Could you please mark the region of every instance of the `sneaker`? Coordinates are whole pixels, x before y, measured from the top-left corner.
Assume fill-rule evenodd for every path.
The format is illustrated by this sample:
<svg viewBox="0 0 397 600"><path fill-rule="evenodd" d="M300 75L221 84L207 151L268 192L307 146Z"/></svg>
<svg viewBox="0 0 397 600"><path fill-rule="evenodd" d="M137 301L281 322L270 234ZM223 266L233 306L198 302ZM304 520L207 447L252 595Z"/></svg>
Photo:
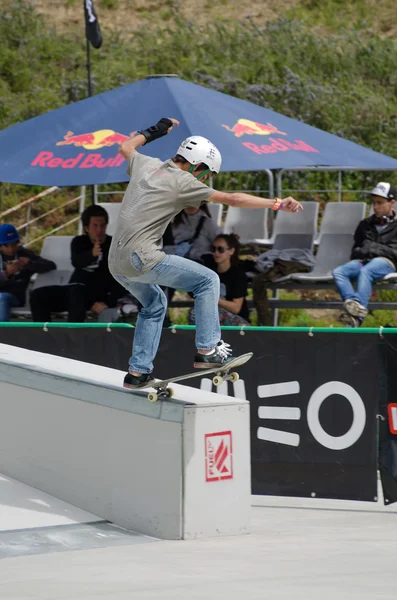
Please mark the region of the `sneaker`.
<svg viewBox="0 0 397 600"><path fill-rule="evenodd" d="M367 316L368 314L368 309L362 305L357 301L352 299L348 299L344 301L344 308L349 315L351 315L355 317L359 317L363 318Z"/></svg>
<svg viewBox="0 0 397 600"><path fill-rule="evenodd" d="M221 340L217 345L212 351L211 353L205 355L197 353L195 356L194 364L194 368L206 368L221 367L223 366L235 358L232 355L232 351L230 345Z"/></svg>
<svg viewBox="0 0 397 600"><path fill-rule="evenodd" d="M361 326L361 319L350 314L346 312L342 312L339 317L339 321L345 325L347 327L357 328Z"/></svg>
<svg viewBox="0 0 397 600"><path fill-rule="evenodd" d="M124 378L123 387L131 389L137 389L146 385L150 381L155 381L151 374L146 374L144 373L138 376L133 375L128 372Z"/></svg>

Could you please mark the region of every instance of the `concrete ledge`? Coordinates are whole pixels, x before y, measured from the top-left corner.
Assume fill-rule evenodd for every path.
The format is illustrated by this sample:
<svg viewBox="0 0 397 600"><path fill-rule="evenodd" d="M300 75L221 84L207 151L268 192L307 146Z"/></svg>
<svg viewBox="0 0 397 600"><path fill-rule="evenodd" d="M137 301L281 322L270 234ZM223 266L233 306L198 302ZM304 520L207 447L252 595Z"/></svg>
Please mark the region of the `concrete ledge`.
<svg viewBox="0 0 397 600"><path fill-rule="evenodd" d="M146 391L131 391L121 388L124 372L0 344L0 461L4 473L127 529L166 539L177 539L247 532L250 497L249 408L248 402L180 385L174 385L176 397L171 400L149 404Z"/></svg>

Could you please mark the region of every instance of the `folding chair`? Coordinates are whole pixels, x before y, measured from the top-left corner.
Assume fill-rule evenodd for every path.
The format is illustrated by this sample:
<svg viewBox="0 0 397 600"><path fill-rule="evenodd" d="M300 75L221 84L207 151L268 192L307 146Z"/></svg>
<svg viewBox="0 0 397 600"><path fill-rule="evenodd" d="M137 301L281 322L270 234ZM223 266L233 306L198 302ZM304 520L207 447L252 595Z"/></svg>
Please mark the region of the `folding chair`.
<svg viewBox="0 0 397 600"><path fill-rule="evenodd" d="M268 216L268 209L264 208L252 209L228 206L224 227L224 234L234 233L238 235L242 244L256 244L263 245L267 244L269 239L267 222Z"/></svg>
<svg viewBox="0 0 397 600"><path fill-rule="evenodd" d="M44 241L41 253L41 256L55 262L57 266L57 269L72 272L74 269L71 262L71 242L74 236L47 236ZM54 271L47 274L54 273L56 272Z"/></svg>
<svg viewBox="0 0 397 600"><path fill-rule="evenodd" d="M215 203L209 202L207 204L212 220L213 219L219 227L220 226L222 225L222 218L223 206L224 205Z"/></svg>
<svg viewBox="0 0 397 600"><path fill-rule="evenodd" d="M355 230L360 221L365 218L366 204L363 202L343 202L339 203L327 203L320 229L319 238L319 245L315 260L315 265L312 271L308 273L291 274L291 280L303 282L322 282L333 281L332 272L336 267L349 261L353 243L353 238Z"/></svg>
<svg viewBox="0 0 397 600"><path fill-rule="evenodd" d="M317 234L319 205L317 202L309 201L302 202L303 210L296 213L289 213L282 211L277 214L272 235L269 240L269 244L272 244L274 250L281 250L293 248L308 249L313 249L314 240Z"/></svg>
<svg viewBox="0 0 397 600"><path fill-rule="evenodd" d="M121 205L121 202L115 203L98 203L98 205L105 209L108 214L109 218L109 222L107 226L107 235L113 236L116 230L117 223Z"/></svg>

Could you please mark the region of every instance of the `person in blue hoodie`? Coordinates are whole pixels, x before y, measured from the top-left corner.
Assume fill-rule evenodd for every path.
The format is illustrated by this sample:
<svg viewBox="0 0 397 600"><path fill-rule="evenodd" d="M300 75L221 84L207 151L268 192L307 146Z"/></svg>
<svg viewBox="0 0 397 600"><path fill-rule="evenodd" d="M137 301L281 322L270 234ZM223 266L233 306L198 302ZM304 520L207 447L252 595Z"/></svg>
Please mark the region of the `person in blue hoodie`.
<svg viewBox="0 0 397 600"><path fill-rule="evenodd" d="M20 243L20 238L17 230L12 224L4 224L0 226L0 322L4 322L9 321L10 312L12 308L23 306L25 304L26 292L30 279L34 273L44 273L57 268L54 262L43 258L36 254L31 250L23 247Z"/></svg>

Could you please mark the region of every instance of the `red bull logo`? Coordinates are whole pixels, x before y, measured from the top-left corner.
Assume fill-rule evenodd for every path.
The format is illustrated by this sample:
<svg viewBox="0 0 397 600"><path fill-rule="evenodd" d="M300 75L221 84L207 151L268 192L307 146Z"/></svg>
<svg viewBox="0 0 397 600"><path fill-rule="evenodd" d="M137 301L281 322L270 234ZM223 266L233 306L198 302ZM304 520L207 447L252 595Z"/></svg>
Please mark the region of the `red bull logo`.
<svg viewBox="0 0 397 600"><path fill-rule="evenodd" d="M274 137L276 135L288 136L286 132L281 131L275 126L270 123L263 124L246 119L240 119L231 127L224 124L221 126L233 133L235 137L240 138L244 135L255 135L268 136L269 143L260 145L250 142L242 142L242 145L249 150L258 154L268 154L292 150L297 150L305 152L318 152L318 150L309 145L305 142L301 140L295 140L291 142L285 139Z"/></svg>
<svg viewBox="0 0 397 600"><path fill-rule="evenodd" d="M287 135L286 133L281 131L270 123L264 124L256 122L246 119L238 119L237 123L231 127L223 124L222 127L226 128L229 131L233 132L235 136L239 138L245 135L270 135L272 134Z"/></svg>
<svg viewBox="0 0 397 600"><path fill-rule="evenodd" d="M92 168L119 167L125 159L118 153L112 157L104 157L99 153L89 153L81 152L73 157L64 158L55 156L53 152L41 151L32 162L30 166L35 166L51 168ZM78 134L69 130L62 140L57 142L55 146L62 146L73 147L85 150L96 150L120 145L124 141L131 137L135 132L125 135L110 129L104 129L100 130Z"/></svg>
<svg viewBox="0 0 397 600"><path fill-rule="evenodd" d="M129 135L121 134L112 130L105 129L76 135L73 132L69 131L64 137L63 141L57 142L56 146L72 145L79 147L83 147L90 150L98 149L104 147L110 147L114 145L119 145L133 135L134 131Z"/></svg>

